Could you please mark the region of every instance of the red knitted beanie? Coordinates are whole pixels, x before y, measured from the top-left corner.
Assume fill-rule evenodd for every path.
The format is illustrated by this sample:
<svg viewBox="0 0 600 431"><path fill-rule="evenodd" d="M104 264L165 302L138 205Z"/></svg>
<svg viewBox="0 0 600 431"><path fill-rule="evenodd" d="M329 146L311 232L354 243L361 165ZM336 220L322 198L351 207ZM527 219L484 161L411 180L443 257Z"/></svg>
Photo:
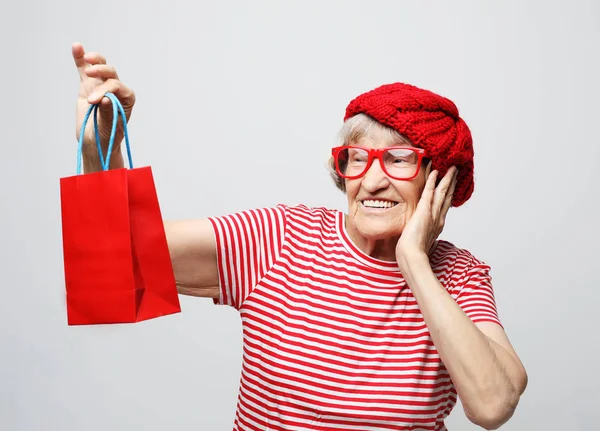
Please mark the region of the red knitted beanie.
<svg viewBox="0 0 600 431"><path fill-rule="evenodd" d="M474 155L471 133L465 122L460 118L458 110L454 103L448 99L426 90L402 83L386 84L353 99L346 109L344 121L359 113L364 113L379 122L397 131L406 137L416 146L426 150L426 154L432 161L432 170L438 170L440 179L452 165L458 166L459 172L451 206L458 207L470 198L474 189L473 173L474 169L473 159Z"/></svg>

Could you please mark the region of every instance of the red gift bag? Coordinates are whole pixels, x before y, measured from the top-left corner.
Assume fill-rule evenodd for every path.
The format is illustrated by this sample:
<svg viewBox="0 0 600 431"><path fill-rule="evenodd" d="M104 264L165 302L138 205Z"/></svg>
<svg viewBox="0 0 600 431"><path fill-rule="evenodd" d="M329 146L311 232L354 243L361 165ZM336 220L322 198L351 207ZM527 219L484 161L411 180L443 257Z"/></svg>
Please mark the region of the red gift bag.
<svg viewBox="0 0 600 431"><path fill-rule="evenodd" d="M150 167L133 168L128 138L125 113L118 99L113 94L107 93L113 104L113 126L106 161L102 155L97 130L97 115L98 105L91 106L83 122L79 143L77 175L60 179L63 247L68 325L131 323L176 313L181 311L160 208ZM95 117L96 138L103 171L80 175L83 137L87 121L93 110ZM119 114L121 114L130 168L109 170L110 158Z"/></svg>

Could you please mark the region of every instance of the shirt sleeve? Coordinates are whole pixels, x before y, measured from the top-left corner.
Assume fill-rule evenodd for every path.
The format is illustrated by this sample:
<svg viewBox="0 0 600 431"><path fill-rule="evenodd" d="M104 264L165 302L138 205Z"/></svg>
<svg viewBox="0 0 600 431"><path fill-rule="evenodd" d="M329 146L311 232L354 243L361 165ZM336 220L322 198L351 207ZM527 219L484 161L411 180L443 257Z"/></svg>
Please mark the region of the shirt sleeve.
<svg viewBox="0 0 600 431"><path fill-rule="evenodd" d="M213 302L218 305L229 305L239 310L256 285L278 259L285 232L285 206L279 205L273 208L253 209L218 217L208 217L212 224L216 242L216 249L219 278L220 297Z"/></svg>
<svg viewBox="0 0 600 431"><path fill-rule="evenodd" d="M454 288L456 301L461 308L465 313L474 323L483 322L492 322L502 326L497 309L490 271L490 266L481 262L474 261L468 268L461 280Z"/></svg>

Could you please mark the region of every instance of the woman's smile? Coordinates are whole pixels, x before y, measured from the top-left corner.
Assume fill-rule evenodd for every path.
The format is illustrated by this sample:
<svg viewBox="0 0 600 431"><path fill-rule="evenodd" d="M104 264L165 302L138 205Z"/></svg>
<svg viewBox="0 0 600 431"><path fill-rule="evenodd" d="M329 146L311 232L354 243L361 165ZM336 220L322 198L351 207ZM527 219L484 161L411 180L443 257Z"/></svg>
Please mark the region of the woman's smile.
<svg viewBox="0 0 600 431"><path fill-rule="evenodd" d="M378 200L368 199L359 201L359 206L364 213L369 214L384 214L389 212L398 206L398 202L386 200Z"/></svg>

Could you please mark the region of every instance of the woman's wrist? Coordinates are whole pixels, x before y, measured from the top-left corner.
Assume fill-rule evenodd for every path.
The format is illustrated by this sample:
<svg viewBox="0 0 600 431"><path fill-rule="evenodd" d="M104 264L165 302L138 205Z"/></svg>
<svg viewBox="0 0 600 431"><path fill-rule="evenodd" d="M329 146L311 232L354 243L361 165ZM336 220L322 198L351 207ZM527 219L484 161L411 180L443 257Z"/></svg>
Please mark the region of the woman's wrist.
<svg viewBox="0 0 600 431"><path fill-rule="evenodd" d="M397 257L397 261L400 269L409 286L418 284L433 275L433 272L430 264L428 255L424 251L416 250L403 252L400 256Z"/></svg>

